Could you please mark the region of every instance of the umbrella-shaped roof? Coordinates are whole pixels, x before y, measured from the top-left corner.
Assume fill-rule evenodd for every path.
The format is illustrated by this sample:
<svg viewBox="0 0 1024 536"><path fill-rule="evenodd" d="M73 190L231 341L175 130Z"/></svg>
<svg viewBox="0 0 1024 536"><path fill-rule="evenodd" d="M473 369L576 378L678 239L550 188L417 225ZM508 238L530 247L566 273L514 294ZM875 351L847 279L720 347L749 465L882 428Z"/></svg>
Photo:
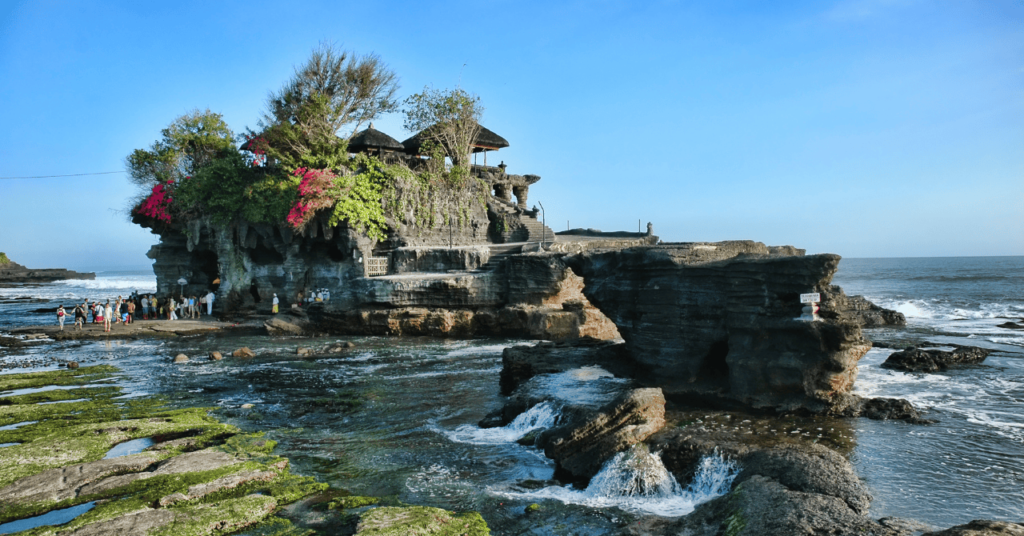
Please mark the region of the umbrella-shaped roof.
<svg viewBox="0 0 1024 536"><path fill-rule="evenodd" d="M478 131L472 143L472 152L480 152L484 151L495 150L509 146L509 142L499 135L483 126L478 124ZM422 145L426 138L425 131L420 132L401 143L409 154L419 154Z"/></svg>
<svg viewBox="0 0 1024 536"><path fill-rule="evenodd" d="M383 149L400 151L405 149L404 145L385 133L375 129L372 122L368 128L354 135L349 141L348 148L350 152L363 152L369 149Z"/></svg>

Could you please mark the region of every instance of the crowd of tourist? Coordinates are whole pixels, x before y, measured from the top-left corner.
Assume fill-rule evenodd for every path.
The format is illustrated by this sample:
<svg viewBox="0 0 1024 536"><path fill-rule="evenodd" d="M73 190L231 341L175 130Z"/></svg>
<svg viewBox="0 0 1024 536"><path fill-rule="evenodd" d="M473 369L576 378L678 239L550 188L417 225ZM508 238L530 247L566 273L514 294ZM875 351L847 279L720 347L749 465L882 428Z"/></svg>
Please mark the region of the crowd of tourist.
<svg viewBox="0 0 1024 536"><path fill-rule="evenodd" d="M81 330L86 323L104 324L104 331L110 331L113 324L131 325L135 320L162 320L199 319L204 313L211 316L215 295L212 291L202 296L176 296L159 297L153 294L139 295L137 291L126 298L119 296L112 302L109 298L104 302L86 299L83 303L76 305L70 313L61 305L57 311L57 320L62 332L68 314L73 314L76 329Z"/></svg>

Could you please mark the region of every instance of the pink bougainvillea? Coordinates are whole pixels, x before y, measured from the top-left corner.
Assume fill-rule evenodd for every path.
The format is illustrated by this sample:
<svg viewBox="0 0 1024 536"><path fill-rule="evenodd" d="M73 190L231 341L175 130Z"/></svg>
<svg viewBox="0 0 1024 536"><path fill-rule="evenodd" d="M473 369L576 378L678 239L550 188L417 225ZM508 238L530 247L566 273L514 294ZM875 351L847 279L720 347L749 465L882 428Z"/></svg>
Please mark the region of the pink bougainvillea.
<svg viewBox="0 0 1024 536"><path fill-rule="evenodd" d="M173 186L174 181L170 180L165 183L160 183L154 186L150 195L146 197L136 209L136 213L167 223L171 223L171 217L168 211L170 205L173 200L170 196Z"/></svg>
<svg viewBox="0 0 1024 536"><path fill-rule="evenodd" d="M247 149L253 156L250 163L252 167L259 167L264 166L267 160L267 141L261 136L247 136Z"/></svg>
<svg viewBox="0 0 1024 536"><path fill-rule="evenodd" d="M310 220L316 211L333 206L337 192L335 181L336 175L330 170L321 170L302 168L297 168L293 174L303 178L298 186L299 199L293 207L286 221L296 229L302 229Z"/></svg>

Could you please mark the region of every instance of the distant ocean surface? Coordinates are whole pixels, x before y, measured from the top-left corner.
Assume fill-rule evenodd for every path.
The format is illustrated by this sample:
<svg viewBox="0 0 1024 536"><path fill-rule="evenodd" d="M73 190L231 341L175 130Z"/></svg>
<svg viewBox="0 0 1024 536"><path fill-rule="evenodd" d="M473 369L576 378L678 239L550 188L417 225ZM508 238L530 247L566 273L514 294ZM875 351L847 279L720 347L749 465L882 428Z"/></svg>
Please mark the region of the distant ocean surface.
<svg viewBox="0 0 1024 536"><path fill-rule="evenodd" d="M1024 257L968 257L962 258L844 259L834 280L849 295L861 294L878 305L904 313L909 324L904 328L865 329L866 338L900 348L928 343L980 346L994 350L984 363L935 374L905 373L878 367L894 350L875 347L861 361L855 390L859 395L905 398L940 423L932 425L911 425L859 419L856 425L857 443L852 460L874 496L872 515L918 519L941 526L965 523L973 519L994 519L1018 522L1024 518L1024 385L1024 332L998 327L1002 323L1024 321Z"/></svg>
<svg viewBox="0 0 1024 536"><path fill-rule="evenodd" d="M850 457L874 498L871 509L872 517L894 516L916 519L942 528L979 519L1024 520L1024 370L1024 332L996 327L1005 322L1024 322L1024 257L843 259L834 280L849 295L862 294L875 303L906 314L908 327L864 330L866 338L899 348L926 343L974 345L995 350L983 364L932 374L902 373L878 367L895 350L875 347L861 360L855 390L859 395L905 398L939 423L928 426L854 418L850 423L856 441ZM67 307L86 298L93 300L155 291L155 278L151 271L99 272L95 281L71 281L0 288L0 332L15 326L55 322L54 311L59 303ZM123 343L65 343L29 352L69 352L90 360L112 359L143 377L152 376L154 367L170 367L162 354L186 351L203 341L141 341ZM421 355L427 358L439 348L458 344L461 352L480 352L482 373L476 383L458 383L459 391L477 389L498 404L494 381L501 354L484 341L433 341L372 339L372 343L384 345L377 353L399 352L404 368ZM262 395L269 399L282 394L282 365L275 365ZM254 348L285 344L270 337L258 337L247 343ZM319 447L305 452L307 468L322 467L313 463L326 451ZM186 382L188 369L168 369L160 373ZM433 370L441 361L426 360L424 375L449 374ZM238 370L239 381L252 389L251 370ZM304 457L292 452L288 437L282 436L283 448L300 464ZM21 355L0 353L0 359L16 361ZM364 364L383 367L368 353ZM218 399L196 399L196 403L223 403ZM473 471L467 469L466 478L476 482ZM162 390L148 383L146 390ZM368 368L359 374L374 376ZM483 478L478 485L492 485Z"/></svg>

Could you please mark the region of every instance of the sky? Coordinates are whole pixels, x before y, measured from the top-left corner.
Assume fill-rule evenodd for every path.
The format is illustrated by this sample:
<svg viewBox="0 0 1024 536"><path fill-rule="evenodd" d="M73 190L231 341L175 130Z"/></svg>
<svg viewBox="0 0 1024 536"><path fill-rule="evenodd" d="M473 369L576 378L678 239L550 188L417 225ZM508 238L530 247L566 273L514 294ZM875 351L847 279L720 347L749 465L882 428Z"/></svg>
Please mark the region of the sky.
<svg viewBox="0 0 1024 536"><path fill-rule="evenodd" d="M487 157L507 164L509 173L541 175L542 180L530 188L528 204L543 203L549 227L631 230L650 221L663 241L752 240L856 257L1024 255L1024 0L1002 0L666 1L292 2L61 2L0 0L0 178L121 171L131 150L149 147L176 117L198 107L220 113L236 133L255 127L270 92L279 89L319 43L327 40L358 54L376 53L399 75L401 98L430 87L464 89L479 96L485 109L482 124L509 140L511 146ZM0 179L0 250L29 267L64 267L87 270L145 269L153 262L144 255L159 237L129 222L125 207L136 191L123 172L103 175L36 179ZM400 113L378 119L374 126L400 140L407 138Z"/></svg>

